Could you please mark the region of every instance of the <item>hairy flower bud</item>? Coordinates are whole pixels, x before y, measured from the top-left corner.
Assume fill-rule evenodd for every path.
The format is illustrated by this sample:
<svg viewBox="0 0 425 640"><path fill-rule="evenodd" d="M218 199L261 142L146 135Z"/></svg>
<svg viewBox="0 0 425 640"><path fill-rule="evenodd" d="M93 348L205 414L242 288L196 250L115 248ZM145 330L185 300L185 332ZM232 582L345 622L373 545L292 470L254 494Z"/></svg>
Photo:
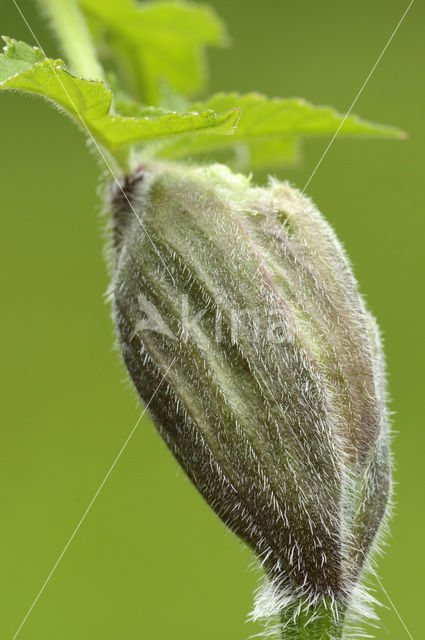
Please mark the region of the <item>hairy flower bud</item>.
<svg viewBox="0 0 425 640"><path fill-rule="evenodd" d="M258 595L254 616L281 615L289 638L296 637L296 627L309 621L318 638L340 638L341 620L358 607L362 592L358 585L387 509L391 480L383 357L376 322L366 310L347 258L334 233L312 203L289 186L272 180L267 188L253 187L248 179L219 165L203 168L152 165L141 169L112 194L115 265L111 292L117 330L123 357L136 388L149 409L158 430L198 490L226 525L252 548L266 570L267 582Z"/></svg>

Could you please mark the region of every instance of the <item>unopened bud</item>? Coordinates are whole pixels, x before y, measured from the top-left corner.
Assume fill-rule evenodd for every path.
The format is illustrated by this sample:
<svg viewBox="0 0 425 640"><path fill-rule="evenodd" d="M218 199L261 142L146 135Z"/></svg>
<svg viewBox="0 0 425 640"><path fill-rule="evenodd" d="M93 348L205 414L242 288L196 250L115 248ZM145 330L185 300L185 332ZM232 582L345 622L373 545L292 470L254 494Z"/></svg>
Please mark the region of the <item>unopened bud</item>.
<svg viewBox="0 0 425 640"><path fill-rule="evenodd" d="M248 179L218 165L201 168L153 165L142 169L119 189L113 192L115 267L112 288L114 315L122 353L133 382L155 421L156 427L198 490L226 525L253 549L268 577L257 597L254 617L280 615L290 639L300 624L311 624L313 638L338 638L345 619L368 602L359 585L386 512L391 482L383 357L377 328L361 297L349 263L335 234L311 202L289 186L272 180L267 188L253 187Z"/></svg>

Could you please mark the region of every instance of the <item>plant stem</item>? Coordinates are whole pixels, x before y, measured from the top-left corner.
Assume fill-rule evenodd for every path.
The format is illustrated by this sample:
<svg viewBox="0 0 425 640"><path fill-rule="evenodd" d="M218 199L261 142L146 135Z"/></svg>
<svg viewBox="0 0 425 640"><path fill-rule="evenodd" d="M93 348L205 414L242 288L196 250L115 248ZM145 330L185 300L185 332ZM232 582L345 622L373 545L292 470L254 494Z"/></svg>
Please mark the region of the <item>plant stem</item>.
<svg viewBox="0 0 425 640"><path fill-rule="evenodd" d="M95 50L86 24L76 1L77 0L38 0L45 10L52 23L53 28L60 41L67 60L72 70L77 74L89 79L96 80L103 80L104 77L103 70L97 59Z"/></svg>
<svg viewBox="0 0 425 640"><path fill-rule="evenodd" d="M281 615L282 629L282 640L338 640L342 638L345 614L345 608L336 605L338 613L329 607L319 604L311 608L303 609L299 612L294 608L289 608Z"/></svg>

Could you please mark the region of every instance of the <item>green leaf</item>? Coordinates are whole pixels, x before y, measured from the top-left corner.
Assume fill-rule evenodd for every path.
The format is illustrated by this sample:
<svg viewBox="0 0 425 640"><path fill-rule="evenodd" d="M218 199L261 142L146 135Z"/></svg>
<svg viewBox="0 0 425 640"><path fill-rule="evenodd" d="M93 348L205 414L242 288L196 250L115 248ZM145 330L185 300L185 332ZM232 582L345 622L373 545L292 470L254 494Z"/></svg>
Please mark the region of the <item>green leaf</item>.
<svg viewBox="0 0 425 640"><path fill-rule="evenodd" d="M75 118L94 138L101 145L122 163L127 148L131 145L142 144L164 138L173 137L191 132L219 132L223 134L231 133L239 116L239 110L233 110L219 115L209 109L202 109L200 113L194 112L181 114L152 107L138 108L137 117L127 117L111 113L112 94L101 82L82 79L75 76L65 69L63 61L44 58L41 50L5 37L6 45L0 57L0 90L20 90L43 96L61 107Z"/></svg>
<svg viewBox="0 0 425 640"><path fill-rule="evenodd" d="M161 83L165 82L175 91L187 96L191 96L203 88L206 74L204 51L206 45L223 45L226 41L226 32L222 23L210 7L182 1L166 2L148 2L139 4L132 0L79 0L100 50L107 62L112 59L116 65L117 57L121 64L118 70L125 88L147 104L159 104L161 97Z"/></svg>
<svg viewBox="0 0 425 640"><path fill-rule="evenodd" d="M0 82L2 83L15 75L25 71L29 67L43 60L44 56L41 50L37 48L29 46L22 42L3 37L3 39L6 43L1 57L0 72Z"/></svg>
<svg viewBox="0 0 425 640"><path fill-rule="evenodd" d="M218 135L213 138L201 134L194 138L181 137L179 140L167 141L151 149L152 154L164 158L204 157L209 159L222 158L223 151L232 152L238 168L257 168L284 165L294 161L297 157L299 143L302 138L316 136L331 136L338 131L338 137L365 137L402 138L405 134L397 129L368 122L351 115L344 120L345 116L328 107L317 107L301 99L271 99L256 93L242 95L234 93L215 95L206 102L193 104L190 108L196 110L206 108L222 111L237 107L241 108L241 116L235 133L232 137Z"/></svg>

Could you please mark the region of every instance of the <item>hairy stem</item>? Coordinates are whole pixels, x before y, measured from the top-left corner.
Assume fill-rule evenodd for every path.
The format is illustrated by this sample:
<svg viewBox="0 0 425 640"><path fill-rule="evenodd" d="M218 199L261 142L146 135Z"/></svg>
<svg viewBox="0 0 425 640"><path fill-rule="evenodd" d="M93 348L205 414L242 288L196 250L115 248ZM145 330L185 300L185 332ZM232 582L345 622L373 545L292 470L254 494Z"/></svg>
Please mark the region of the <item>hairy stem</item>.
<svg viewBox="0 0 425 640"><path fill-rule="evenodd" d="M282 640L339 640L343 637L343 632L345 613L345 607L339 607L336 603L332 608L323 604L319 604L300 612L296 611L297 607L287 609L281 616L282 630L281 636Z"/></svg>
<svg viewBox="0 0 425 640"><path fill-rule="evenodd" d="M87 27L76 0L39 0L40 4L45 10L52 23L53 28L60 41L67 60L72 70L77 74L89 79L96 80L103 80L104 74L101 66L97 59L95 50Z"/></svg>

